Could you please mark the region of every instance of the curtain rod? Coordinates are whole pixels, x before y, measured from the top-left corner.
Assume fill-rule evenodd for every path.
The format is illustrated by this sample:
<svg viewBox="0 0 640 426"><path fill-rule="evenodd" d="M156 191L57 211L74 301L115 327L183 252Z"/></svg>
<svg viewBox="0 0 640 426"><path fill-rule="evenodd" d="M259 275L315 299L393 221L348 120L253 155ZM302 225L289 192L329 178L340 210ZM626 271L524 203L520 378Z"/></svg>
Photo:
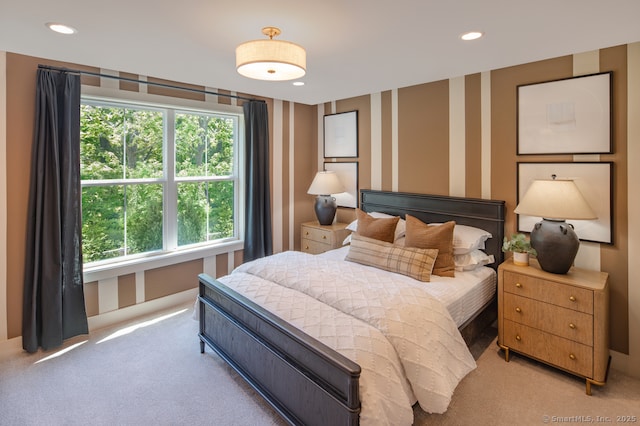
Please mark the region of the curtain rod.
<svg viewBox="0 0 640 426"><path fill-rule="evenodd" d="M38 68L62 72L67 72L99 77L110 78L134 83L151 85L156 86L173 89L193 92L238 99L248 101L265 102L264 100L234 95L208 91L204 90L178 86L162 83L145 81L137 79L111 75L81 70L39 64Z"/></svg>

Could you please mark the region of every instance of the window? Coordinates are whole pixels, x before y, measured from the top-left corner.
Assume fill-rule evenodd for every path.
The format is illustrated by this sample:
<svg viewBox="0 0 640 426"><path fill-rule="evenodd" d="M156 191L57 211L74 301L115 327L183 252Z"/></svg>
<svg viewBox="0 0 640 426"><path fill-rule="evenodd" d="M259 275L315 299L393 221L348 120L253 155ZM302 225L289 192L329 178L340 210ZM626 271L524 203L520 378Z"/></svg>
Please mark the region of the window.
<svg viewBox="0 0 640 426"><path fill-rule="evenodd" d="M83 239L83 257L85 265L106 263L238 239L239 159L239 128L240 114L220 113L162 106L108 102L94 99L83 99L81 107L81 160Z"/></svg>

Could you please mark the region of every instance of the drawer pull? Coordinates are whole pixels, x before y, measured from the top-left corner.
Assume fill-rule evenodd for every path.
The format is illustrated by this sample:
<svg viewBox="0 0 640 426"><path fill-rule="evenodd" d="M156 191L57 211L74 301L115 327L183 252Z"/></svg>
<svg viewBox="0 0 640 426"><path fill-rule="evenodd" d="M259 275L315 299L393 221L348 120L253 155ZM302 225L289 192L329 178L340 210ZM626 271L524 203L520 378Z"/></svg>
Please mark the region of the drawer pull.
<svg viewBox="0 0 640 426"><path fill-rule="evenodd" d="M569 323L569 328L574 329L576 329L576 325L572 323Z"/></svg>
<svg viewBox="0 0 640 426"><path fill-rule="evenodd" d="M308 237L309 233L308 230L307 232L306 230L305 235L307 235Z"/></svg>
<svg viewBox="0 0 640 426"><path fill-rule="evenodd" d="M522 284L518 282L518 283L515 284L517 288L522 288Z"/></svg>
<svg viewBox="0 0 640 426"><path fill-rule="evenodd" d="M308 250L309 248L309 246L305 246L305 250Z"/></svg>
<svg viewBox="0 0 640 426"><path fill-rule="evenodd" d="M515 309L516 312L520 313L522 312L521 308L517 307Z"/></svg>
<svg viewBox="0 0 640 426"><path fill-rule="evenodd" d="M517 341L521 341L521 336L520 335L516 335L516 339Z"/></svg>
<svg viewBox="0 0 640 426"><path fill-rule="evenodd" d="M569 299L570 301L575 302L576 300L577 299L573 296L570 296Z"/></svg>
<svg viewBox="0 0 640 426"><path fill-rule="evenodd" d="M322 238L325 239L328 237L325 235L323 235Z"/></svg>
<svg viewBox="0 0 640 426"><path fill-rule="evenodd" d="M576 358L576 357L572 352L571 354L570 352L569 357L571 360L575 360Z"/></svg>

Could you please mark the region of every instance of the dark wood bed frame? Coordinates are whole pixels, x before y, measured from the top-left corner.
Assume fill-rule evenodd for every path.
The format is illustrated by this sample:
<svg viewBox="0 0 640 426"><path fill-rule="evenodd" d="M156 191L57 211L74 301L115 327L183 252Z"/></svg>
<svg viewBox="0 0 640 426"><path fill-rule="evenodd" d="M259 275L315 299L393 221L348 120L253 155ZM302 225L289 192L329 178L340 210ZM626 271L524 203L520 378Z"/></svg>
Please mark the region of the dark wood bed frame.
<svg viewBox="0 0 640 426"><path fill-rule="evenodd" d="M358 389L360 368L357 364L274 315L223 284L202 273L199 277L199 335L201 352L205 353L205 344L209 346L234 369L290 424L321 425L354 425L359 423L360 402ZM504 201L367 190L360 190L360 208L367 212L377 211L402 216L409 214L427 223L442 222L453 220L457 223L485 229L494 236L487 241L485 252L494 255L496 262L491 265L495 270L504 258L501 249L504 232ZM467 344L496 317L495 301L491 301L475 316L459 327Z"/></svg>

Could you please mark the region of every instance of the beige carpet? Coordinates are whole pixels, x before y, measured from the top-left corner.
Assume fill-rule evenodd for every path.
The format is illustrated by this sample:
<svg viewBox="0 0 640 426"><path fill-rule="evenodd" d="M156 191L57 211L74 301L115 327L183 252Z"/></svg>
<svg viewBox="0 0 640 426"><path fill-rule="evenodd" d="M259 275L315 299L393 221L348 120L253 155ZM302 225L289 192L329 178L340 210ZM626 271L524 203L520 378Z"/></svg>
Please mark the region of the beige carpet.
<svg viewBox="0 0 640 426"><path fill-rule="evenodd" d="M640 380L628 377L615 370L610 371L607 384L603 387L592 386L592 396L586 395L584 380L516 354L511 354L508 364L505 360L494 339L477 360L477 369L471 372L457 387L447 412L441 415L428 415L420 410L415 410L417 425L538 425L547 423L580 424L588 423L603 424L640 424Z"/></svg>
<svg viewBox="0 0 640 426"><path fill-rule="evenodd" d="M23 353L0 357L0 425L267 425L285 425L269 406L208 348L204 355L200 354L197 322L192 319L192 304L149 316L135 322L97 331L88 336L80 336L65 343L65 350L42 352L30 355ZM507 364L495 344L495 329L490 329L481 341L471 348L478 361L478 368L468 375L457 388L448 411L442 415L429 415L415 408L417 425L517 425L552 423L577 424L598 416L612 424L619 424L618 416L636 416L636 423L640 423L640 382L613 371L605 388L594 387L592 397L585 395L583 381L515 355Z"/></svg>

